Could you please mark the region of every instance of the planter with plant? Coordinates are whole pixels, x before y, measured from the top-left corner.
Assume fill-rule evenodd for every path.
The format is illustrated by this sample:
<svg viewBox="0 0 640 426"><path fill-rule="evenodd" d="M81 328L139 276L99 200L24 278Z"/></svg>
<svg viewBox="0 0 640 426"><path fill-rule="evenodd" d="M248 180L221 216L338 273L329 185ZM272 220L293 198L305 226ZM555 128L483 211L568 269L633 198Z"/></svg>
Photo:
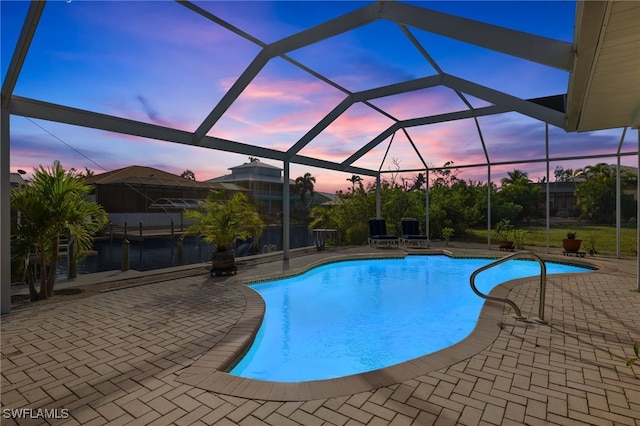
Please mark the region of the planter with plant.
<svg viewBox="0 0 640 426"><path fill-rule="evenodd" d="M235 265L235 256L231 248L236 239L244 239L250 237L258 238L261 234L264 223L247 197L242 193L236 193L228 200L219 200L214 195L201 202L198 209L185 212L185 217L193 220L193 224L188 227L184 234L191 234L200 236L206 243L215 243L215 250L212 254L212 261L211 274L235 273L237 269Z"/></svg>
<svg viewBox="0 0 640 426"><path fill-rule="evenodd" d="M574 253L579 252L582 240L576 238L576 232L567 232L567 238L562 240L563 248L564 252Z"/></svg>
<svg viewBox="0 0 640 426"><path fill-rule="evenodd" d="M514 226L509 222L511 221L507 219L503 219L496 224L495 233L498 240L500 249L503 250L512 250L514 246L513 239L514 230Z"/></svg>

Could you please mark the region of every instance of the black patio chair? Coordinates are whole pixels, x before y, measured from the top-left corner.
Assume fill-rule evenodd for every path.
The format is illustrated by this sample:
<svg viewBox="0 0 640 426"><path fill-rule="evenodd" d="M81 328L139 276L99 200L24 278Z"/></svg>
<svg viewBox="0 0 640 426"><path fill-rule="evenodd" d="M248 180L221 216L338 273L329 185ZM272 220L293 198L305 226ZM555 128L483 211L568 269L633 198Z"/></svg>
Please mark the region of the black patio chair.
<svg viewBox="0 0 640 426"><path fill-rule="evenodd" d="M385 247L399 247L399 240L397 236L387 234L386 223L385 219L377 219L373 218L369 220L369 229L370 235L368 239L369 246L376 248Z"/></svg>
<svg viewBox="0 0 640 426"><path fill-rule="evenodd" d="M401 227L402 233L398 243L403 247L406 248L412 247L425 248L430 248L430 241L427 235L420 235L418 219L413 218L401 218Z"/></svg>

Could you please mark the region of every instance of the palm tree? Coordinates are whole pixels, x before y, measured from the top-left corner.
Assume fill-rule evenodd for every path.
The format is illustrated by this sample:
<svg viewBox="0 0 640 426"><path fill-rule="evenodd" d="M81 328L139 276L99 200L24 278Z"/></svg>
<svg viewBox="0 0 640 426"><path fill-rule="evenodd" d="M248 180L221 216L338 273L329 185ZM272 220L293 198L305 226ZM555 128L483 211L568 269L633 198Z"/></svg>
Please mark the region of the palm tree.
<svg viewBox="0 0 640 426"><path fill-rule="evenodd" d="M352 193L356 192L355 191L355 184L358 183L362 182L362 178L360 176L356 175L352 175L352 177L351 178L347 178L346 180L351 182L352 184Z"/></svg>
<svg viewBox="0 0 640 426"><path fill-rule="evenodd" d="M193 224L186 229L185 234L199 235L206 243L215 243L217 252L225 252L236 238L246 238L250 236L260 236L264 223L245 194L237 192L230 199L225 201L217 199L213 196L201 201L198 210L185 210L185 217L193 220Z"/></svg>
<svg viewBox="0 0 640 426"><path fill-rule="evenodd" d="M581 217L595 223L609 223L615 221L616 209L616 195L617 173L616 167L603 163L586 166L585 168L576 170L576 177L581 181L577 184L575 194L577 198L577 204L581 212ZM635 187L636 176L627 168L621 170L620 176L623 187ZM634 205L631 199L623 194L622 215L626 209L624 204L631 204L630 207Z"/></svg>
<svg viewBox="0 0 640 426"><path fill-rule="evenodd" d="M30 211L29 220L22 218L16 223L16 228L12 230L15 237L11 243L12 267L16 277L20 276L24 277L29 287L30 299L35 302L39 297L38 292L35 286L36 276L36 255L38 252L38 247L43 247L47 242L45 233L42 232L38 224L44 220L46 212L43 205L39 202L36 192L29 190L30 186L23 186L21 191L14 189L11 194L11 205L18 211L23 212ZM42 274L44 277L44 268Z"/></svg>
<svg viewBox="0 0 640 426"><path fill-rule="evenodd" d="M237 270L234 253L228 250L237 238L244 239L252 236L257 240L263 229L264 223L245 194L238 192L225 202L220 195L211 195L205 200L200 202L198 210L189 210L185 211L185 217L194 220L193 224L186 230L184 234L196 234L206 242L215 244L215 250L212 254L212 261L211 274L233 273Z"/></svg>
<svg viewBox="0 0 640 426"><path fill-rule="evenodd" d="M534 187L526 172L516 169L508 173L508 177L502 178L502 185L500 193L503 200L522 206L522 212L519 217L519 220L535 218L538 213L538 195L539 187Z"/></svg>
<svg viewBox="0 0 640 426"><path fill-rule="evenodd" d="M300 199L304 206L306 210L309 210L311 202L314 192L314 187L316 180L310 173L305 173L304 176L297 177L295 181L295 191L300 197Z"/></svg>
<svg viewBox="0 0 640 426"><path fill-rule="evenodd" d="M69 169L70 172L77 173L78 176L82 176L86 178L91 177L95 175L94 171L88 168L88 167L84 167L85 171L84 172L80 171L79 172L74 168Z"/></svg>
<svg viewBox="0 0 640 426"><path fill-rule="evenodd" d="M507 173L508 177L503 178L501 182L503 186L512 186L522 188L520 187L526 186L532 182L528 177L527 173L517 169L513 169L515 170Z"/></svg>
<svg viewBox="0 0 640 426"><path fill-rule="evenodd" d="M18 190L14 190L11 195L11 203L24 220L17 226L15 234L17 241L14 259L21 259L26 271L32 297L44 299L53 295L59 252L59 244L61 236L68 234L77 247L76 253L80 256L90 250L94 234L104 228L107 221L107 214L100 205L86 198L91 188L84 183L84 177L73 171L65 171L56 160L51 168L46 169L42 166L36 168L32 180ZM36 267L32 263L32 258L36 253L40 264L40 290L36 297L34 280Z"/></svg>

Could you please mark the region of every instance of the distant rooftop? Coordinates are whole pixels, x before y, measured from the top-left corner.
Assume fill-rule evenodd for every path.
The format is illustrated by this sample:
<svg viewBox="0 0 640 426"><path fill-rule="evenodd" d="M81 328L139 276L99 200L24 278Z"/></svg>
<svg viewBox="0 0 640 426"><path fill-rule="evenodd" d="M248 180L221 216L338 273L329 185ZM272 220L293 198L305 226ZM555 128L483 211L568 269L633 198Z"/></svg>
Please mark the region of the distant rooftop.
<svg viewBox="0 0 640 426"><path fill-rule="evenodd" d="M269 169L281 171L284 169L259 161L252 161L236 166L230 167L229 170L243 169L252 168L252 169L259 168Z"/></svg>
<svg viewBox="0 0 640 426"><path fill-rule="evenodd" d="M205 182L218 184L222 183L243 182L256 182L277 183L282 184L284 179L281 173L283 169L260 161L253 161L229 168L232 173L230 174L210 179ZM295 181L290 179L290 185L294 185Z"/></svg>
<svg viewBox="0 0 640 426"><path fill-rule="evenodd" d="M210 182L200 182L188 179L154 168L135 165L95 175L89 177L85 180L89 184L103 185L110 184L126 184L152 186L167 186L191 188L202 188L214 190L228 190L241 191L246 189L233 185L221 185Z"/></svg>

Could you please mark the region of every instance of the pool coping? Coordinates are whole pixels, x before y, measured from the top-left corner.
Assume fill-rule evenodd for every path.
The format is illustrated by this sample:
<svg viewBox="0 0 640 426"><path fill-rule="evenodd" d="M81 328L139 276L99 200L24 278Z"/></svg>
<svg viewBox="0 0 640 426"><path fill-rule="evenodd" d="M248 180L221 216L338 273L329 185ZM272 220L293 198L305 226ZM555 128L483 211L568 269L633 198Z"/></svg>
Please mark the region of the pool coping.
<svg viewBox="0 0 640 426"><path fill-rule="evenodd" d="M475 329L463 340L442 350L378 370L338 378L300 382L276 382L244 378L227 373L249 348L261 324L265 310L264 301L258 293L246 285L254 283L295 276L321 265L352 260L363 260L403 258L410 254L400 251L382 254L340 255L326 258L297 269L255 276L236 281L234 287L242 293L246 300L245 310L234 327L210 350L181 372L175 380L201 389L221 394L245 398L272 401L305 401L330 398L358 393L400 383L452 365L479 353L496 340L509 317L506 304L485 299ZM610 269L610 265L603 265L597 262L560 259L554 256L542 256L544 260L594 268L603 272ZM531 277L510 280L494 288L489 295L504 298L515 286L524 281L530 281ZM457 254L447 249L415 254L445 255L456 258L467 257L490 258L493 256L481 255ZM531 321L517 323L527 326L545 326ZM553 274L557 277L565 274Z"/></svg>

